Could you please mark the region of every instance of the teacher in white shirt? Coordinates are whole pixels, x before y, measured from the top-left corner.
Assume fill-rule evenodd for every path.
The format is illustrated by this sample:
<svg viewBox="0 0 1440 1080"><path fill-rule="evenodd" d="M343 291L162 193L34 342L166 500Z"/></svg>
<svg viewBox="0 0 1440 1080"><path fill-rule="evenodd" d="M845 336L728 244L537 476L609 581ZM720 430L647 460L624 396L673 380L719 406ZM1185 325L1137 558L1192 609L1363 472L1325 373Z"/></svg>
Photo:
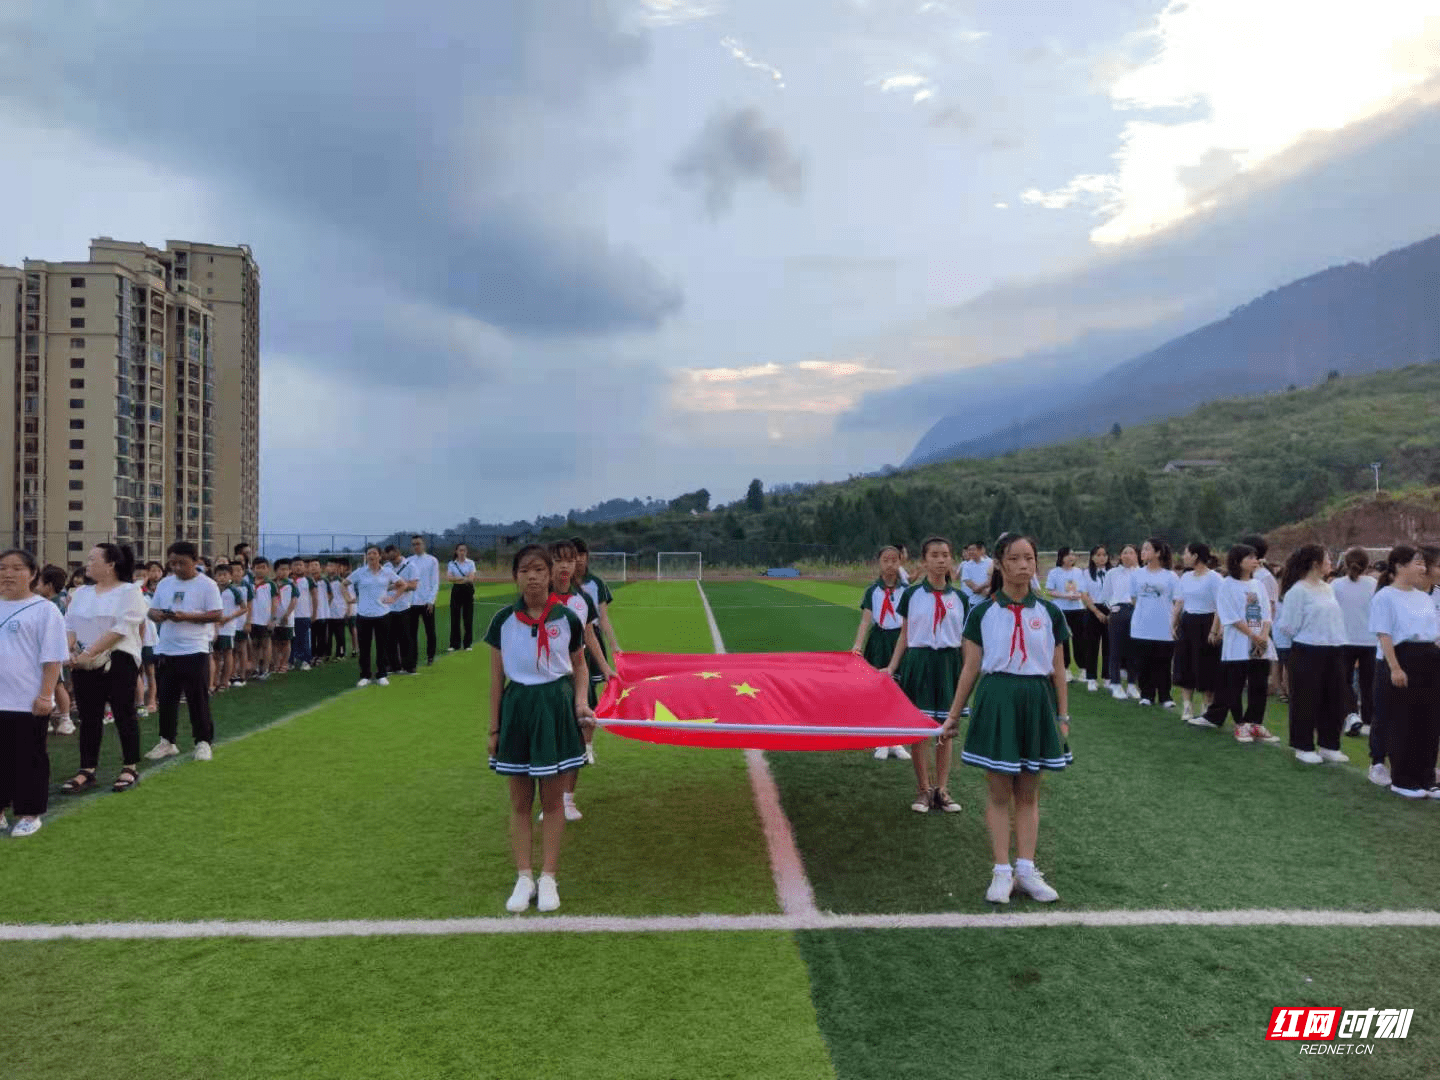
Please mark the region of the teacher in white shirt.
<svg viewBox="0 0 1440 1080"><path fill-rule="evenodd" d="M453 652L463 648L468 651L472 648L476 565L469 557L467 544L461 543L456 546L453 558L447 566L446 578L452 584L449 604L450 616L450 639L449 650Z"/></svg>
<svg viewBox="0 0 1440 1080"><path fill-rule="evenodd" d="M198 573L196 545L187 541L176 541L166 550L171 573L157 585L148 617L158 625L158 639L156 648L160 741L145 757L156 760L177 755L178 709L181 694L185 696L194 743L195 761L208 761L212 759L214 730L209 701L211 626L223 621L222 602L216 582Z"/></svg>
<svg viewBox="0 0 1440 1080"><path fill-rule="evenodd" d="M435 556L427 552L424 538L416 533L411 539L412 555L409 561L417 573L417 585L410 611L411 635L418 642L418 625L423 622L426 638L426 666L433 665L437 649L435 615L435 609L440 583L439 563Z"/></svg>

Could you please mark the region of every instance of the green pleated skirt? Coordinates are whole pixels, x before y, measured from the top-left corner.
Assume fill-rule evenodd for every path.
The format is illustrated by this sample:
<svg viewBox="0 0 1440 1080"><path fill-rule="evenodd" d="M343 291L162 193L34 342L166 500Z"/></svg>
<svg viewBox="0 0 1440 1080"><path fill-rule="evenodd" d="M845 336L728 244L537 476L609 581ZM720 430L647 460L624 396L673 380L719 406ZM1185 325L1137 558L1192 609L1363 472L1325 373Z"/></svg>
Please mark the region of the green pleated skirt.
<svg viewBox="0 0 1440 1080"><path fill-rule="evenodd" d="M1072 753L1060 734L1053 683L1047 676L1024 676L997 672L983 675L975 689L971 713L961 756L962 762L996 772L1012 774L1065 769L1072 761Z"/></svg>
<svg viewBox="0 0 1440 1080"><path fill-rule="evenodd" d="M566 677L546 684L530 685L508 682L502 694L497 752L489 761L489 767L500 774L546 777L580 768L585 762L585 751L581 728L576 720L572 679Z"/></svg>
<svg viewBox="0 0 1440 1080"><path fill-rule="evenodd" d="M925 647L912 647L907 649L901 659L896 675L898 684L913 704L925 715L942 722L946 720L953 703L962 666L962 651L959 647L936 649Z"/></svg>
<svg viewBox="0 0 1440 1080"><path fill-rule="evenodd" d="M877 669L885 669L890 663L901 628L884 629L872 624L865 641L863 649L863 657L868 664Z"/></svg>

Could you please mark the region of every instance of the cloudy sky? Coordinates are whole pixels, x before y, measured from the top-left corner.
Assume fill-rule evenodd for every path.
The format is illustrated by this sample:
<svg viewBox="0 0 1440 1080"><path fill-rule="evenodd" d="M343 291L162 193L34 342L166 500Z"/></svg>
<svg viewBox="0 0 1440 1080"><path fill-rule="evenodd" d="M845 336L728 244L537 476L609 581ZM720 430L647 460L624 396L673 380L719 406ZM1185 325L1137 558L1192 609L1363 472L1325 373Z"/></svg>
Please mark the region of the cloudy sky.
<svg viewBox="0 0 1440 1080"><path fill-rule="evenodd" d="M753 475L769 483L833 479L903 459L929 424L967 401L982 434L990 398L1087 373L1000 362L1090 336L1117 350L1205 320L1258 292L1340 261L1369 258L1438 232L1440 21L1430 0L1316 4L1311 0L1026 0L435 0L419 7L386 0L206 0L183 10L142 0L7 0L0 8L0 204L8 208L0 260L82 258L90 237L250 243L262 269L262 528L367 531L529 517L620 496L669 496L704 485L720 500L738 498Z"/></svg>

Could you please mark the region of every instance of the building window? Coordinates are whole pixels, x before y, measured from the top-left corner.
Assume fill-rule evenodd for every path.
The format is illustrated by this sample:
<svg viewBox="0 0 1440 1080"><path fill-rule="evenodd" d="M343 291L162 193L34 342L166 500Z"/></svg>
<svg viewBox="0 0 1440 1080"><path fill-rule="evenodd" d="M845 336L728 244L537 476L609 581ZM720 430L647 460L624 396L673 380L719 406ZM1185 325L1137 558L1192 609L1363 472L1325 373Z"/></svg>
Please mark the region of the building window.
<svg viewBox="0 0 1440 1080"><path fill-rule="evenodd" d="M85 318L72 318L70 320L70 329L85 329Z"/></svg>
<svg viewBox="0 0 1440 1080"><path fill-rule="evenodd" d="M78 471L83 469L84 464L83 460L72 460L69 461L69 468L73 471Z"/></svg>
<svg viewBox="0 0 1440 1080"><path fill-rule="evenodd" d="M80 552L84 550L84 546L82 541L72 540L67 542L67 551Z"/></svg>
<svg viewBox="0 0 1440 1080"><path fill-rule="evenodd" d="M68 530L74 532L83 531L84 526L82 521L74 520L68 520Z"/></svg>
<svg viewBox="0 0 1440 1080"><path fill-rule="evenodd" d="M70 307L73 309L80 309L85 307L85 297L70 297Z"/></svg>
<svg viewBox="0 0 1440 1080"><path fill-rule="evenodd" d="M72 409L84 409L84 399L78 398L69 399L69 407Z"/></svg>
<svg viewBox="0 0 1440 1080"><path fill-rule="evenodd" d="M85 426L83 419L72 419L68 421L70 430L83 430Z"/></svg>
<svg viewBox="0 0 1440 1080"><path fill-rule="evenodd" d="M68 482L68 490L73 491L83 491L83 480L79 479L70 479Z"/></svg>
<svg viewBox="0 0 1440 1080"><path fill-rule="evenodd" d="M71 439L69 442L69 449L74 450L84 450L84 443L83 439Z"/></svg>
<svg viewBox="0 0 1440 1080"><path fill-rule="evenodd" d="M85 338L71 338L70 340L69 347L73 349L83 349L85 346Z"/></svg>
<svg viewBox="0 0 1440 1080"><path fill-rule="evenodd" d="M85 387L85 383L83 378L70 378L70 389L75 390L83 390Z"/></svg>
<svg viewBox="0 0 1440 1080"><path fill-rule="evenodd" d="M73 288L83 288L86 284L86 279L83 277L70 277L70 286Z"/></svg>
<svg viewBox="0 0 1440 1080"><path fill-rule="evenodd" d="M72 357L70 360L70 368L73 370L79 370L84 368L85 362L83 357Z"/></svg>
<svg viewBox="0 0 1440 1080"><path fill-rule="evenodd" d="M70 500L68 504L69 510L73 512L79 512L83 511L83 501L79 500Z"/></svg>

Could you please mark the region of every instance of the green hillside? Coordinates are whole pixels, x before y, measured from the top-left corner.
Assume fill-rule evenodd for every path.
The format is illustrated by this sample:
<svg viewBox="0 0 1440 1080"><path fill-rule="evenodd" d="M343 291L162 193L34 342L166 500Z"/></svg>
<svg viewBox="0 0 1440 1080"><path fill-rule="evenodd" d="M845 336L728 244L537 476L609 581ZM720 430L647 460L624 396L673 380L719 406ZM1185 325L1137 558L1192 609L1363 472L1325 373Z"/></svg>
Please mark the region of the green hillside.
<svg viewBox="0 0 1440 1080"><path fill-rule="evenodd" d="M1373 487L1372 461L1383 461L1382 484L1387 488L1440 483L1440 361L1366 376L1332 378L1317 387L1208 404L1177 418L986 459L951 461L878 477L856 478L766 497L761 511L748 509L744 500L696 516L674 513L584 528L593 548L643 553L658 550L702 550L711 564L780 564L794 558L866 558L881 543L904 540L913 547L923 536L938 532L960 542L1018 528L1031 532L1044 548L1134 540L1157 533L1179 542L1197 538L1220 545L1247 531L1263 531L1317 514L1336 500ZM1167 473L1164 466L1175 460L1208 460L1220 463Z"/></svg>

